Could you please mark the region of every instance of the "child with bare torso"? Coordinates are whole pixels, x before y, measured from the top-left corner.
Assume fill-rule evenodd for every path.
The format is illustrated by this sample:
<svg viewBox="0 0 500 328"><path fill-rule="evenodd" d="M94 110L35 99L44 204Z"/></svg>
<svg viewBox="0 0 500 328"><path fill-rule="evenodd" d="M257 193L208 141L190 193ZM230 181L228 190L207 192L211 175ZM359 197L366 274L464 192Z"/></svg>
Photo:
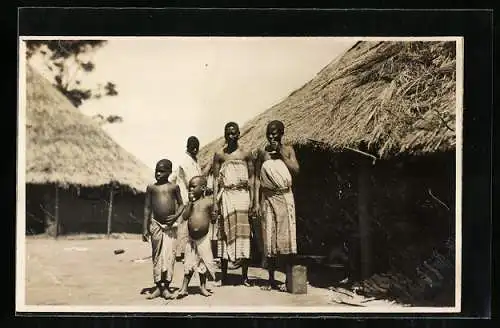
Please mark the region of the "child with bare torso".
<svg viewBox="0 0 500 328"><path fill-rule="evenodd" d="M156 183L148 186L146 192L144 214L143 241L147 242L151 239L153 267L153 278L156 286L155 290L147 297L150 299L162 296L167 299L174 298L169 289L170 282L172 281L175 262L175 246L177 238L177 221L184 209L181 198L179 187L175 184L168 182L168 178L172 171L172 164L169 160L163 159L158 162L156 166L155 173Z"/></svg>
<svg viewBox="0 0 500 328"><path fill-rule="evenodd" d="M211 199L205 197L206 187L206 179L202 176L192 177L189 183L189 201L183 214L183 219L188 221L188 232L189 238L186 245L184 266L185 274L182 286L177 297L181 298L188 295L188 284L194 272L198 272L200 280L200 291L202 295L207 297L212 295L212 292L207 289L206 282L209 275L214 279L215 271L215 267L210 240L208 236L209 226L210 222L215 222L212 218L212 203Z"/></svg>

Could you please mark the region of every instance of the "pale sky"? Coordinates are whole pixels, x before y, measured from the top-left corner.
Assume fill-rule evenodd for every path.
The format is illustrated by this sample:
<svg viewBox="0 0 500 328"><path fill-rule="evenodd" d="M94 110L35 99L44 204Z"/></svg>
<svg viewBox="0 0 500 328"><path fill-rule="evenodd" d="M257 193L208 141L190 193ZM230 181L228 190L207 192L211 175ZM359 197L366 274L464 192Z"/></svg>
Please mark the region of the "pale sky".
<svg viewBox="0 0 500 328"><path fill-rule="evenodd" d="M177 164L185 150L186 139L191 135L197 135L202 146L222 135L224 124L229 121L235 121L242 125L248 120L284 99L293 91L309 81L325 66L354 43L354 39L329 37L321 38L250 38L202 37L179 38L144 38L110 39L107 45L97 51L93 57L96 69L84 79L85 83L113 81L120 95L88 101L80 107L85 114L91 115L96 113L121 115L124 119L123 123L107 124L102 127L122 146L152 168L158 159L167 158Z"/></svg>

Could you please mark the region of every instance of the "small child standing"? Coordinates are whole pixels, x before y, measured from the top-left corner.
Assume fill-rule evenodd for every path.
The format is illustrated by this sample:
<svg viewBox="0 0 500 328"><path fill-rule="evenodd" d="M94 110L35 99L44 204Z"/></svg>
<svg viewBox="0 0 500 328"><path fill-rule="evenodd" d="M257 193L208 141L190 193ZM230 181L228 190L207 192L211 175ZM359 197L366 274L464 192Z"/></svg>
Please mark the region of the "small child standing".
<svg viewBox="0 0 500 328"><path fill-rule="evenodd" d="M209 274L213 279L215 275L215 267L209 234L209 225L215 221L212 218L212 200L205 197L207 182L204 176L198 176L192 178L189 183L189 201L183 214L183 219L188 221L188 234L189 238L185 248L184 277L183 284L178 293L177 298L182 298L188 295L188 285L194 272L198 272L200 281L200 291L202 295L207 297L213 294L206 287L206 281Z"/></svg>
<svg viewBox="0 0 500 328"><path fill-rule="evenodd" d="M153 278L156 286L155 290L146 298L151 299L162 296L166 299L170 299L175 298L169 289L169 285L172 280L176 257L175 256L175 248L177 237L177 220L183 212L184 207L182 203L179 187L175 184L168 182L168 178L172 171L172 162L166 159L162 159L156 164L155 175L157 182L148 186L146 192L144 214L143 237L144 242L151 240L153 267Z"/></svg>

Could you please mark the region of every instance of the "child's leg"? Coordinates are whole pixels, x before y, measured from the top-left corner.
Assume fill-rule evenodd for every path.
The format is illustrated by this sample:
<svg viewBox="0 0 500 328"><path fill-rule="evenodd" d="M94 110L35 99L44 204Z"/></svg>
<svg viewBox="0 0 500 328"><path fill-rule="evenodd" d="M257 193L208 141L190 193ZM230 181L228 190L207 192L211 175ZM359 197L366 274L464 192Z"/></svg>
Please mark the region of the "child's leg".
<svg viewBox="0 0 500 328"><path fill-rule="evenodd" d="M199 273L200 285L200 291L202 295L207 297L213 295L207 290L206 285L207 277L206 273Z"/></svg>
<svg viewBox="0 0 500 328"><path fill-rule="evenodd" d="M192 271L190 272L185 274L181 289L179 290L177 298L182 298L188 295L188 286L193 273Z"/></svg>
<svg viewBox="0 0 500 328"><path fill-rule="evenodd" d="M164 288L162 294L163 297L167 299L171 299L173 294L171 290L170 289L170 284L174 274L175 264L176 260L175 255L175 239L173 239L169 248L169 252L167 270L162 272L162 280L164 284Z"/></svg>
<svg viewBox="0 0 500 328"><path fill-rule="evenodd" d="M153 274L153 278L156 286L154 290L151 294L146 297L149 299L153 299L161 296L162 292L162 277L161 266L158 265L159 258L162 256L161 251L160 237L161 233L160 234L160 229L157 224L151 224L151 234L150 238L152 254Z"/></svg>

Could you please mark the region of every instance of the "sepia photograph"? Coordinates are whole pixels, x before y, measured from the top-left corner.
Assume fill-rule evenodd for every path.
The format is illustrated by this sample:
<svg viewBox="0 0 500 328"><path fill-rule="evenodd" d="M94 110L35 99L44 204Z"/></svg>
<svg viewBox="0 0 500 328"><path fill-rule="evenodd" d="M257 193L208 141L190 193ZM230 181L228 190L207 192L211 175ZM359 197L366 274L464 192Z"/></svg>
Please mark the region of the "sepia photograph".
<svg viewBox="0 0 500 328"><path fill-rule="evenodd" d="M107 37L19 36L18 177L16 239L16 312L28 312L287 313L458 313L461 305L461 252L463 39L459 37L156 37L137 36Z"/></svg>

